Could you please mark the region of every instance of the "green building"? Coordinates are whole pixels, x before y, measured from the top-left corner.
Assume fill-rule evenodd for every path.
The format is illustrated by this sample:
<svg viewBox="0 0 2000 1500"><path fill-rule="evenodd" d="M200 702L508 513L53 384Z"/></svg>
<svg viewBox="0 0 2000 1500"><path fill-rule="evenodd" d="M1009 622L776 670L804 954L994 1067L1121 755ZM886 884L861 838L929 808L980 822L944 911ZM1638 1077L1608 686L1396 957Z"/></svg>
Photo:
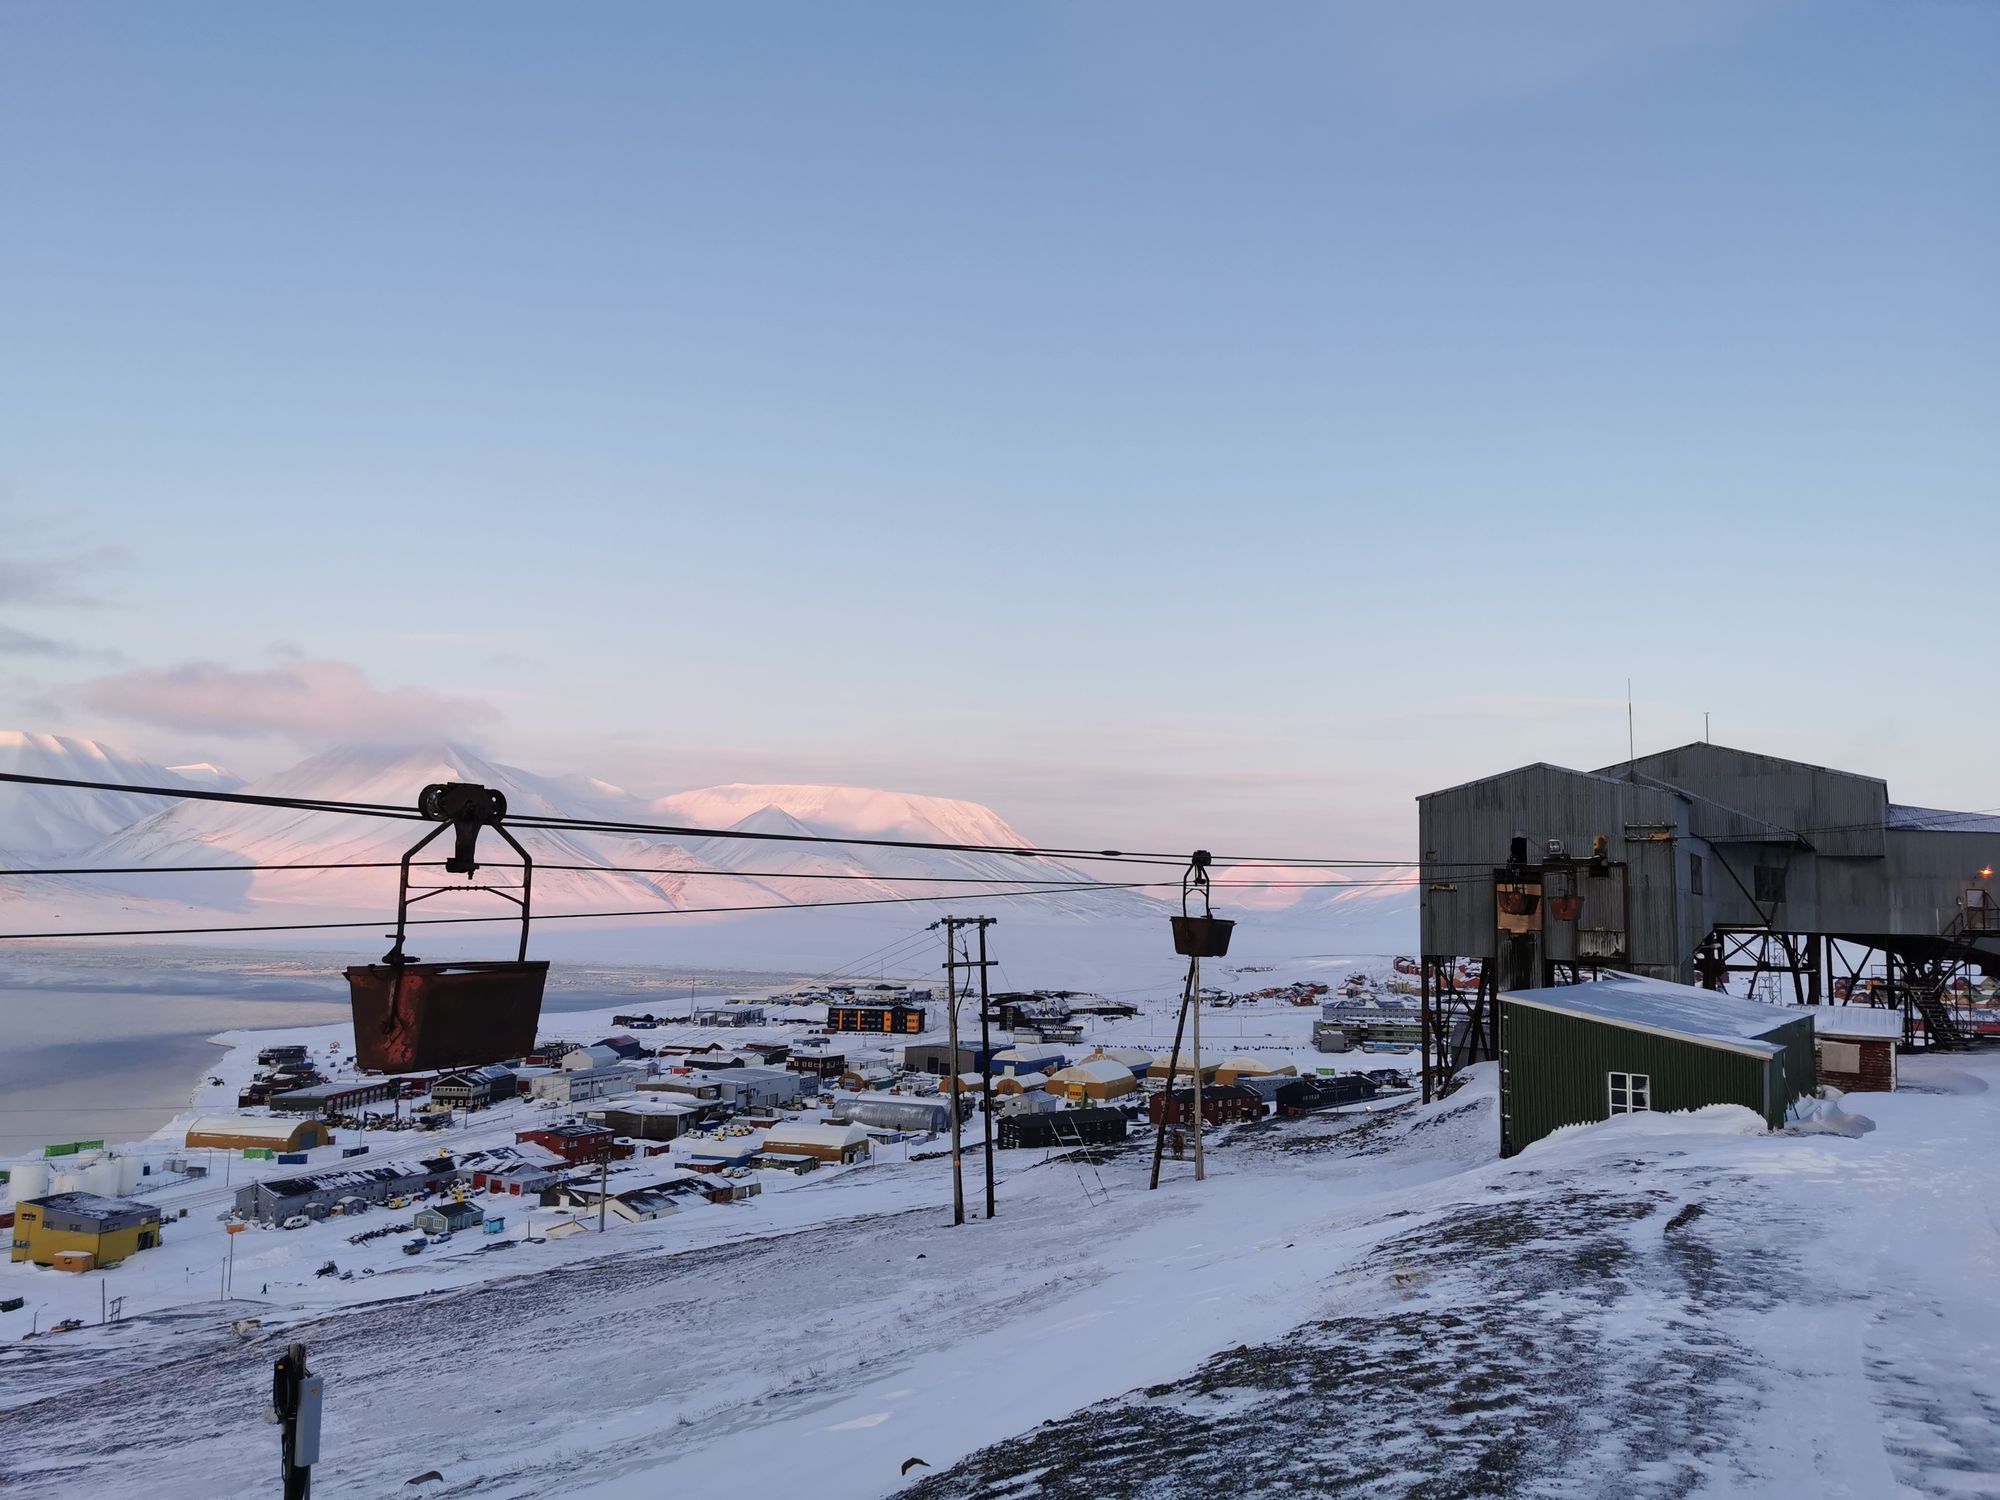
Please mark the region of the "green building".
<svg viewBox="0 0 2000 1500"><path fill-rule="evenodd" d="M1684 1111L1720 1103L1741 1104L1759 1113L1773 1130L1782 1127L1789 1104L1815 1087L1814 1031L1811 1015L1662 980L1623 974L1581 984L1501 994L1500 1001L1501 1154L1508 1156L1565 1125L1600 1122L1619 1114L1647 1111Z"/></svg>

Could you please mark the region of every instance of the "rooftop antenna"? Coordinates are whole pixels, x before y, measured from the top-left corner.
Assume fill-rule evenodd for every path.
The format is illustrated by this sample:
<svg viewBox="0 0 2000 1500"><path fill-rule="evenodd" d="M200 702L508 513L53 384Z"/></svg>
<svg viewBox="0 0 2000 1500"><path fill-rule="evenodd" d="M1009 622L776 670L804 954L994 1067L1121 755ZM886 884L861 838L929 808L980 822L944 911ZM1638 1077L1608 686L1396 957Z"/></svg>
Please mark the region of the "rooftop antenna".
<svg viewBox="0 0 2000 1500"><path fill-rule="evenodd" d="M1711 743L1710 728L1710 715L1709 711L1704 711L1704 743Z"/></svg>
<svg viewBox="0 0 2000 1500"><path fill-rule="evenodd" d="M1628 727L1628 779L1636 781L1636 758L1632 694L1632 681L1628 676L1627 689Z"/></svg>

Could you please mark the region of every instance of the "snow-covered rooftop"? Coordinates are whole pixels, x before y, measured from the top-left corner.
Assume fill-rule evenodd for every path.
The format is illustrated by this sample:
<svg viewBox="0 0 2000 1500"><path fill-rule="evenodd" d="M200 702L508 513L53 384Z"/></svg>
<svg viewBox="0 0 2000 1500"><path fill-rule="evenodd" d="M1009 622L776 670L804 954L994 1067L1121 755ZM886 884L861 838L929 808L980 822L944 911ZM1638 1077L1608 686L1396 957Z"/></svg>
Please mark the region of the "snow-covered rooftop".
<svg viewBox="0 0 2000 1500"><path fill-rule="evenodd" d="M1599 1020L1764 1057L1776 1054L1781 1048L1760 1038L1798 1017L1794 1008L1779 1007L1724 995L1698 987L1632 975L1618 975L1581 984L1509 993L1502 1000L1586 1019Z"/></svg>
<svg viewBox="0 0 2000 1500"><path fill-rule="evenodd" d="M1960 812L1894 803L1888 805L1885 817L1885 827L1890 829L1980 833L2000 833L2000 815Z"/></svg>
<svg viewBox="0 0 2000 1500"><path fill-rule="evenodd" d="M1819 1006L1785 1008L1789 1016L1812 1019L1816 1035L1823 1037L1901 1040L1903 1033L1902 1010L1868 1005L1823 1005Z"/></svg>

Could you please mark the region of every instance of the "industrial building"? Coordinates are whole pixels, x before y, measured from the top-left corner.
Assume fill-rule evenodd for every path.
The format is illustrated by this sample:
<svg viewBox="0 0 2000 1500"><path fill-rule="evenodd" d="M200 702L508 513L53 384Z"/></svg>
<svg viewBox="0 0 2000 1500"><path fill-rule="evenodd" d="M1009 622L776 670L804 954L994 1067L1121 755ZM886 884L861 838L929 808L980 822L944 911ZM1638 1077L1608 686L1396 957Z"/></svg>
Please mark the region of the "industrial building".
<svg viewBox="0 0 2000 1500"><path fill-rule="evenodd" d="M402 1080L378 1077L323 1083L271 1096L268 1102L270 1110L280 1113L326 1115L351 1115L369 1104L394 1100L399 1095Z"/></svg>
<svg viewBox="0 0 2000 1500"><path fill-rule="evenodd" d="M1075 1103L1087 1101L1104 1102L1137 1092L1139 1084L1129 1065L1110 1058L1095 1058L1057 1069L1046 1075L1044 1087L1051 1095Z"/></svg>
<svg viewBox="0 0 2000 1500"><path fill-rule="evenodd" d="M839 1121L885 1129L935 1133L950 1130L952 1110L950 1102L944 1097L916 1097L897 1095L866 1095L835 1107L834 1116Z"/></svg>
<svg viewBox="0 0 2000 1500"><path fill-rule="evenodd" d="M1426 1093L1467 1060L1493 1054L1497 996L1620 971L1719 989L1742 985L1797 1004L1870 997L1902 1013L1904 1043L1959 1047L1973 1039L1967 1016L1950 1004L1951 985L1972 969L2000 965L2000 903L1990 882L2000 858L2000 817L1894 804L1881 778L1699 742L1589 772L1537 763L1418 798Z"/></svg>
<svg viewBox="0 0 2000 1500"><path fill-rule="evenodd" d="M293 1216L323 1217L338 1205L353 1199L372 1205L450 1184L457 1172L449 1158L441 1157L421 1162L385 1163L376 1166L301 1175L249 1184L235 1190L234 1209L239 1217L263 1223L282 1223Z"/></svg>
<svg viewBox="0 0 2000 1500"><path fill-rule="evenodd" d="M638 1140L669 1141L676 1139L701 1119L705 1111L702 1105L652 1101L588 1110L585 1116L587 1122L600 1125L618 1135Z"/></svg>
<svg viewBox="0 0 2000 1500"><path fill-rule="evenodd" d="M188 1126L184 1144L191 1149L253 1150L262 1149L290 1153L310 1150L330 1144L333 1138L330 1126L318 1119L295 1120L244 1116L199 1117Z"/></svg>
<svg viewBox="0 0 2000 1500"><path fill-rule="evenodd" d="M811 1156L823 1161L848 1163L867 1159L869 1152L869 1136L866 1128L858 1124L816 1124L783 1122L767 1130L760 1149L766 1154Z"/></svg>
<svg viewBox="0 0 2000 1500"><path fill-rule="evenodd" d="M535 1100L575 1104L631 1092L637 1084L637 1075L627 1066L613 1065L600 1068L570 1069L533 1078L530 1083L530 1094Z"/></svg>
<svg viewBox="0 0 2000 1500"><path fill-rule="evenodd" d="M1330 1077L1285 1078L1274 1091L1272 1099L1280 1116L1292 1117L1368 1101L1374 1098L1378 1090L1374 1081L1363 1076L1350 1074Z"/></svg>
<svg viewBox="0 0 2000 1500"><path fill-rule="evenodd" d="M1251 1077L1286 1076L1296 1075L1296 1065L1275 1063L1268 1059L1245 1055L1227 1057L1217 1064L1215 1078L1218 1084L1226 1085L1235 1083Z"/></svg>
<svg viewBox="0 0 2000 1500"><path fill-rule="evenodd" d="M1068 1056L1061 1047L1038 1042L1017 1044L1003 1049L994 1054L991 1067L996 1074L1037 1072L1051 1074L1067 1065Z"/></svg>
<svg viewBox="0 0 2000 1500"><path fill-rule="evenodd" d="M1499 998L1501 1154L1510 1155L1562 1126L1598 1122L1626 1113L1690 1110L1716 1104L1740 1104L1760 1114L1772 1130L1782 1127L1789 1105L1815 1087L1814 1032L1810 1014L1662 980L1622 974L1584 983L1505 993Z"/></svg>
<svg viewBox="0 0 2000 1500"><path fill-rule="evenodd" d="M162 1219L157 1207L127 1199L107 1197L85 1192L71 1192L24 1200L15 1206L10 1259L79 1272L111 1266L160 1242Z"/></svg>
<svg viewBox="0 0 2000 1500"><path fill-rule="evenodd" d="M699 1007L693 1011L693 1021L697 1026L717 1027L760 1026L766 1023L766 1011L764 1007L748 1005L733 1005L725 1003Z"/></svg>
<svg viewBox="0 0 2000 1500"><path fill-rule="evenodd" d="M949 1042L914 1043L905 1047L903 1053L904 1070L946 1078L954 1073L981 1073L986 1063L1001 1049L962 1041L956 1048L957 1067L953 1067L953 1048Z"/></svg>

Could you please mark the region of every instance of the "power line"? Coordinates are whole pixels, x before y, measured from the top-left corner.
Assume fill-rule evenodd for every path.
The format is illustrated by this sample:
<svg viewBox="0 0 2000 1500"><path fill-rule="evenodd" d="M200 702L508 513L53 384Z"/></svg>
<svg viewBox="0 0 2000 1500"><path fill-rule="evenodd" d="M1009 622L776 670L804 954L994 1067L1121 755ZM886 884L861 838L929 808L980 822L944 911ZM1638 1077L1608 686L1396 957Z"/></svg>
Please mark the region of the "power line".
<svg viewBox="0 0 2000 1500"><path fill-rule="evenodd" d="M1068 860L1102 860L1182 866L1186 856L1176 853L1008 845L699 827L525 813L510 815L505 821L515 829L632 834L659 837L817 844L979 854L1013 858ZM336 799L289 797L182 787L174 788L0 772L0 781L70 789L103 791L176 800L193 800L414 821L432 821L414 809ZM1251 864L1272 867L1320 867L1354 865L1401 866L1402 861L1333 861L1283 856L1217 856L1219 865Z"/></svg>
<svg viewBox="0 0 2000 1500"><path fill-rule="evenodd" d="M608 874L628 874L694 880L711 878L771 881L836 881L859 883L990 886L1012 884L1031 877L801 872L765 872L719 869L678 870L649 866L535 863L534 870ZM0 877L47 877L395 869L401 864L394 860L95 867L0 868ZM1213 882L1216 888L1263 889L1341 889L1354 886L1408 884L1415 876L1394 881L1296 881L1254 880ZM1036 878L1035 885L1083 890L1178 888L1178 880L1111 882L1090 879L1062 881ZM412 869L444 868L444 861L414 862ZM453 885L434 889L475 889ZM499 861L492 868L509 868Z"/></svg>
<svg viewBox="0 0 2000 1500"><path fill-rule="evenodd" d="M943 895L886 897L802 903L773 903L681 908L652 908L586 912L537 913L535 922L569 920L809 910L833 908L916 904L963 899L963 892ZM336 930L380 927L381 919L358 921L334 921L171 928L0 933L0 941L119 937L208 935L276 931ZM488 916L409 918L408 925L454 925L519 921L514 913ZM992 898L1025 897L1068 894L1071 887L1034 887L986 892ZM1123 889L1114 885L1097 889Z"/></svg>

